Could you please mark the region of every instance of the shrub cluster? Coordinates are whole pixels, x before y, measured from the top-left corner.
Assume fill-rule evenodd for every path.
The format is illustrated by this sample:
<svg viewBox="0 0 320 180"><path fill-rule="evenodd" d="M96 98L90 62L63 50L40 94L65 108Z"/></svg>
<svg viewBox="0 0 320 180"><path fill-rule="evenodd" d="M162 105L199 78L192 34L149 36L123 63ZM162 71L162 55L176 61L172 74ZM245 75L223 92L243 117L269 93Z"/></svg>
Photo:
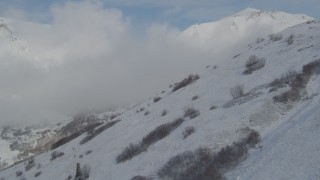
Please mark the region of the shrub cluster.
<svg viewBox="0 0 320 180"><path fill-rule="evenodd" d="M197 95L192 97L192 101L196 100L200 97Z"/></svg>
<svg viewBox="0 0 320 180"><path fill-rule="evenodd" d="M295 74L295 75L288 83L291 88L291 89L279 95L277 95L273 97L274 101L282 103L285 103L299 101L301 98L300 92L304 89L309 81L310 77L314 74L316 74L320 72L320 59L316 60L303 66L303 69L301 74Z"/></svg>
<svg viewBox="0 0 320 180"><path fill-rule="evenodd" d="M190 126L186 127L182 134L184 139L186 138L195 132L195 128L193 126Z"/></svg>
<svg viewBox="0 0 320 180"><path fill-rule="evenodd" d="M53 151L51 154L51 160L50 158L51 161L55 160L55 159L60 157L64 155L64 152Z"/></svg>
<svg viewBox="0 0 320 180"><path fill-rule="evenodd" d="M163 110L161 114L161 116L165 116L167 114L167 110Z"/></svg>
<svg viewBox="0 0 320 180"><path fill-rule="evenodd" d="M19 170L17 171L16 172L16 177L18 177L22 175L23 173L23 172Z"/></svg>
<svg viewBox="0 0 320 180"><path fill-rule="evenodd" d="M190 84L191 84L200 78L199 75L195 74L197 75L190 74L187 78L183 79L181 82L175 83L173 88L172 91L172 92L176 91L181 88L185 87Z"/></svg>
<svg viewBox="0 0 320 180"><path fill-rule="evenodd" d="M235 86L230 89L230 95L231 95L233 99L237 99L243 96L244 94L244 86L242 85L237 85Z"/></svg>
<svg viewBox="0 0 320 180"><path fill-rule="evenodd" d="M132 180L153 180L153 178L152 177L148 177L137 175L139 176L135 176L130 179Z"/></svg>
<svg viewBox="0 0 320 180"><path fill-rule="evenodd" d="M273 41L278 41L282 39L283 37L283 35L281 34L270 34L269 37L270 40Z"/></svg>
<svg viewBox="0 0 320 180"><path fill-rule="evenodd" d="M200 111L196 109L191 107L186 107L188 108L185 108L184 112L184 116L185 118L188 117L191 119L193 119L200 115Z"/></svg>
<svg viewBox="0 0 320 180"><path fill-rule="evenodd" d="M263 58L258 58L257 56L253 55L251 55L245 65L246 68L244 72L242 73L245 75L252 74L253 72L262 68L265 66L265 59Z"/></svg>
<svg viewBox="0 0 320 180"><path fill-rule="evenodd" d="M80 141L80 145L84 144L89 141L91 140L104 131L109 128L113 126L121 120L117 120L109 122L108 123L102 126L95 130L94 128L92 132L91 130L86 137Z"/></svg>
<svg viewBox="0 0 320 180"><path fill-rule="evenodd" d="M293 44L294 40L294 36L292 33L286 40L287 44L289 45Z"/></svg>
<svg viewBox="0 0 320 180"><path fill-rule="evenodd" d="M158 97L154 97L153 99L154 104L155 103L161 100L163 98L156 96Z"/></svg>
<svg viewBox="0 0 320 180"><path fill-rule="evenodd" d="M141 142L137 144L132 144L132 143L128 146L117 156L116 161L118 163L123 162L132 158L147 150L149 146L153 144L167 136L184 122L184 119L180 118L179 118L174 121L169 123L167 123L163 124L157 127L143 138Z"/></svg>
<svg viewBox="0 0 320 180"><path fill-rule="evenodd" d="M35 167L35 162L33 157L32 157L27 161L27 165L25 166L25 170L28 171L32 168Z"/></svg>
<svg viewBox="0 0 320 180"><path fill-rule="evenodd" d="M34 177L36 177L40 176L42 172L40 171L39 171L35 173Z"/></svg>
<svg viewBox="0 0 320 180"><path fill-rule="evenodd" d="M247 157L248 151L248 146L252 147L260 141L260 136L257 131L251 130L247 137L237 143L234 143L223 148L218 152L214 155L209 149L205 148L200 148L195 151L187 151L170 158L168 162L164 166L158 170L157 174L160 179L173 180L193 180L197 179L206 180L218 180L225 179L222 174L220 170L226 170L235 166L241 161Z"/></svg>

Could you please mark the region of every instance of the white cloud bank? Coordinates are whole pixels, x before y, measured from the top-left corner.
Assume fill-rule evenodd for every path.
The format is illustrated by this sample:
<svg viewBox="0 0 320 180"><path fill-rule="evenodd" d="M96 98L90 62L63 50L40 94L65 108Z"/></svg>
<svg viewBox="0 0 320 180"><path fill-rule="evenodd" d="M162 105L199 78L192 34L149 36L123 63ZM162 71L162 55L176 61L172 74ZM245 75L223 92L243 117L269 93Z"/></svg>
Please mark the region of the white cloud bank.
<svg viewBox="0 0 320 180"><path fill-rule="evenodd" d="M181 79L188 74L200 70L206 66L215 64L218 57L214 47L228 47L228 50L232 49L233 39L211 43L199 43L193 38L189 38L179 30L164 24L154 24L148 28L146 35L142 37L135 35L133 26L127 18L117 9L106 9L99 3L86 1L82 2L69 2L63 5L51 7L53 19L51 24L38 24L15 21L11 22L15 32L26 42L27 51L19 46L24 42L16 41L3 45L12 48L18 48L19 53L8 53L0 48L0 126L9 123L25 123L36 122L40 120L53 119L58 115L64 115L85 109L95 109L104 110L111 106L125 105L136 102L146 98L151 97L165 88L171 83Z"/></svg>

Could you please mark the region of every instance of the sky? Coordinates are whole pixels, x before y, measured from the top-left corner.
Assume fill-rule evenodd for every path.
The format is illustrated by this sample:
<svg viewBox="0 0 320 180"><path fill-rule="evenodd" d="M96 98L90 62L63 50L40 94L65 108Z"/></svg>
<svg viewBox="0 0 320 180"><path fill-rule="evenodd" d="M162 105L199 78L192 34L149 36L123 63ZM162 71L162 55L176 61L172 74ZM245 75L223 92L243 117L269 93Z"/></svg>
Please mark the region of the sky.
<svg viewBox="0 0 320 180"><path fill-rule="evenodd" d="M116 8L122 11L125 16L130 18L135 24L139 24L139 26L147 26L154 22L166 22L173 26L180 28L185 28L195 23L200 23L217 20L221 18L237 12L247 7L251 7L264 10L279 10L291 13L302 13L316 18L320 18L320 13L318 9L320 2L316 0L271 0L267 1L261 0L160 0L91 0L91 2L101 2L104 8ZM64 0L0 0L0 15L5 16L11 16L15 14L17 16L24 16L31 21L50 23L54 17L50 14L50 10L53 6L62 5L71 1ZM73 2L80 2L80 0L70 0Z"/></svg>
<svg viewBox="0 0 320 180"><path fill-rule="evenodd" d="M244 27L243 31L230 35L220 31L202 39L197 36L188 36L184 29L195 23L210 22L235 13L247 7L253 7L266 10L283 10L294 13L303 13L311 16L318 17L316 9L318 2L311 0L300 1L296 0L287 1L283 0L258 1L220 0L164 0L160 1L144 0L95 0L91 1L39 0L0 0L0 16L7 18L6 22L12 33L0 27L0 126L10 123L33 123L41 121L57 121L66 116L85 111L91 110L102 112L114 107L129 107L148 98L152 98L172 84L182 79L191 73L201 72L208 65L213 66L221 59L232 56L236 53L231 50L242 40L255 40L256 36L280 30L269 24L261 25L261 29L253 24ZM228 31L229 27L223 27Z"/></svg>

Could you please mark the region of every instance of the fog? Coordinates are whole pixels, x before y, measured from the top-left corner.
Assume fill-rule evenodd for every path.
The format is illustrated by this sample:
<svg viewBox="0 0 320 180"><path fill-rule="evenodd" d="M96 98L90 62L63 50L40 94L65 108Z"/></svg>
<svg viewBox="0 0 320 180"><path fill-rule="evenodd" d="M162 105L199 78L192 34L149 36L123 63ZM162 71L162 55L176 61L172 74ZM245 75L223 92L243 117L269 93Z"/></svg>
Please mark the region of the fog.
<svg viewBox="0 0 320 180"><path fill-rule="evenodd" d="M135 32L136 25L131 23L130 17L125 17L119 9L106 9L100 3L86 1L84 2L70 2L57 6L52 6L50 12L53 18L50 24L30 23L26 22L19 12L19 19L14 19L9 23L18 39L8 47L2 44L0 51L0 125L20 123L27 124L45 121L59 121L62 117L86 110L104 111L112 107L127 107L155 95L163 90L167 89L169 85L183 78L190 73L195 73L203 69L208 65L213 65L222 59L223 49L231 45L235 39L207 43L203 43L194 38L187 38L181 30L164 23L154 23L147 27L144 32ZM21 43L26 47L21 49Z"/></svg>

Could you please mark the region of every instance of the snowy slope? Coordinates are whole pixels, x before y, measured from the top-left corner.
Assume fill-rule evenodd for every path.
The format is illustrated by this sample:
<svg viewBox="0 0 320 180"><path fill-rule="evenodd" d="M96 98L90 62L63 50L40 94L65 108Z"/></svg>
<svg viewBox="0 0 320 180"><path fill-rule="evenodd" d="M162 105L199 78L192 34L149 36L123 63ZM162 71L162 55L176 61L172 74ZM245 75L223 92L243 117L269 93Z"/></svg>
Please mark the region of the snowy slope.
<svg viewBox="0 0 320 180"><path fill-rule="evenodd" d="M258 37L262 37L272 33L276 33L294 25L302 23L314 19L308 16L300 14L289 14L284 12L276 11L271 11L273 12L259 10L251 8L248 8L229 17L227 17L215 22L211 22L193 25L188 28L182 32L182 36L187 39L188 43L189 43L196 47L201 47L205 45L213 50L219 50L227 48L234 47L234 43L244 45L251 41L253 41Z"/></svg>
<svg viewBox="0 0 320 180"><path fill-rule="evenodd" d="M65 179L70 175L74 176L77 162L90 165L91 169L90 179L99 180L106 179L110 180L129 179L136 175L150 176L159 179L156 173L170 158L187 150L194 150L200 147L207 147L216 152L221 148L238 140L244 135L242 130L248 127L259 131L262 136L262 151L255 149L251 149L248 159L242 163L234 170L225 175L230 179L318 179L319 155L319 131L317 127L319 99L319 77L315 75L311 78L301 101L287 104L275 103L272 97L286 90L286 87L271 93L268 84L290 70L301 72L303 65L320 58L320 22L314 21L292 27L282 32L283 39L274 42L267 37L260 43L254 42L239 52L235 52L228 58L218 63L216 68L210 67L201 73L198 81L173 93L171 89L157 95L163 99L155 103L150 99L123 113L113 120L122 120L82 146L78 143L87 135L84 134L69 143L57 148L56 151L64 152L64 156L51 161L50 152L35 157L36 164L42 164L38 168L34 167L28 171L24 170L26 164L22 163L0 172L0 177L7 179L16 179L16 171L23 171L22 177L29 179L42 179L46 180ZM116 163L116 158L126 146L132 143L138 143L147 134L159 125L169 122L183 116L185 107L192 107L200 111L200 115L193 119L185 118L184 122L168 136L152 145L144 152L123 163ZM266 59L265 67L256 71L249 75L242 74L245 69L245 63L252 54ZM245 92L249 92L249 96L232 101L229 90L237 84L243 84ZM190 137L183 139L182 131L188 126L194 126L196 130ZM295 35L293 44L289 45L286 40L291 34ZM43 172L38 177L34 177L35 173L39 171ZM209 110L212 105L218 106L216 110ZM163 110L169 111L165 116L161 116ZM192 100L192 96L199 96L197 100ZM296 155L301 152L301 159ZM85 155L91 149L92 153ZM138 112L143 107L144 111Z"/></svg>

